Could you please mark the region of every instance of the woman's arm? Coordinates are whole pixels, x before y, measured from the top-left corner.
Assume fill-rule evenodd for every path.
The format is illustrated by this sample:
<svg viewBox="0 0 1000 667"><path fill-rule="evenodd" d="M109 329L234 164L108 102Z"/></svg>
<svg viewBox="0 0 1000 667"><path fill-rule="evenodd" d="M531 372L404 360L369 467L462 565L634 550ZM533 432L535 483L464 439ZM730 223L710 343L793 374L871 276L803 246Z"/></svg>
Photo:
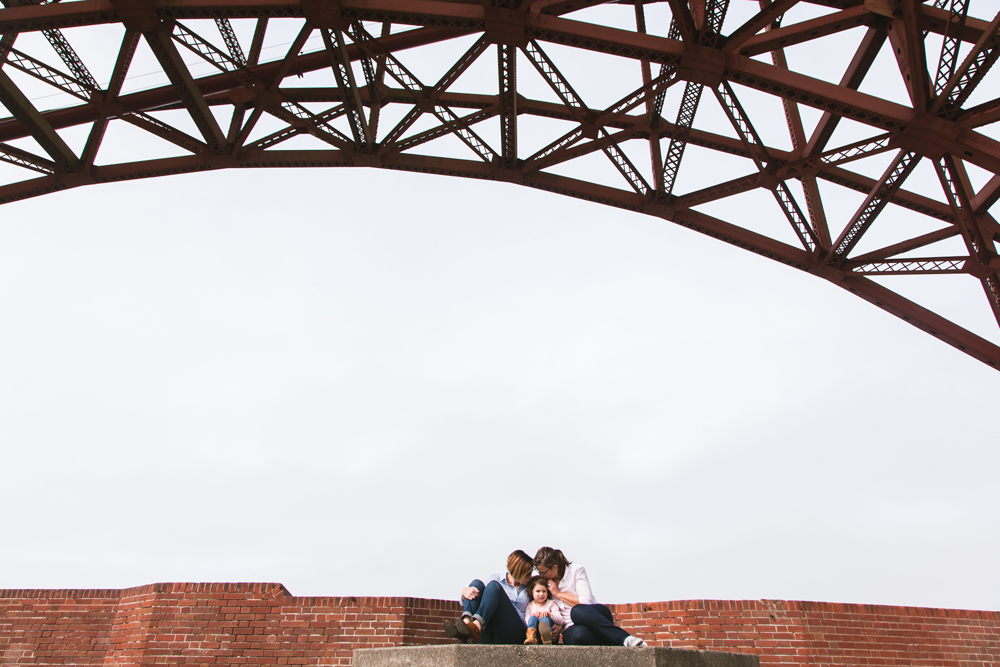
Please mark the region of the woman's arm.
<svg viewBox="0 0 1000 667"><path fill-rule="evenodd" d="M470 586L462 589L461 595L461 599L472 600L479 596L480 593L479 589Z"/></svg>
<svg viewBox="0 0 1000 667"><path fill-rule="evenodd" d="M575 590L576 588L577 600L575 604L593 604L597 602L596 598L593 594L589 579L584 568L580 566L577 571Z"/></svg>

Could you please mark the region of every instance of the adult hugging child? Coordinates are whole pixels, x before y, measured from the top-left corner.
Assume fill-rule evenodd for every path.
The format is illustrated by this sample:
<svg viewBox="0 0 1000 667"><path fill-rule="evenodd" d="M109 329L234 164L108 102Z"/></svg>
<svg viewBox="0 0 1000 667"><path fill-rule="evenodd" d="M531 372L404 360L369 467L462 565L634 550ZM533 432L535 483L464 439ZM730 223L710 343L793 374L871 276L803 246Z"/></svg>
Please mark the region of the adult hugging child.
<svg viewBox="0 0 1000 667"><path fill-rule="evenodd" d="M516 550L509 555L505 574L493 574L486 583L476 578L462 592L462 616L453 622L444 621L446 635L462 642L492 644L527 644L548 643L561 631L563 644L638 647L648 646L643 640L616 626L610 608L596 601L586 571L581 565L570 562L561 551L550 547L541 547L532 560L524 551ZM540 575L532 578L533 569Z"/></svg>

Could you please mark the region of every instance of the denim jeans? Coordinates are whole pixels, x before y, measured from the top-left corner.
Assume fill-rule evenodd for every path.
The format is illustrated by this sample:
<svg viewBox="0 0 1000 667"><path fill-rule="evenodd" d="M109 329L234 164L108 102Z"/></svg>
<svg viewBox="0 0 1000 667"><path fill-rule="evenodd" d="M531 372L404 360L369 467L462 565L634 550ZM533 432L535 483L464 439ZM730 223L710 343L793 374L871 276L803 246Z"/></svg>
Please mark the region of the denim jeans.
<svg viewBox="0 0 1000 667"><path fill-rule="evenodd" d="M544 617L542 618L533 616L528 619L527 628L539 628L540 623L544 623L551 628L552 626L551 619L548 617Z"/></svg>
<svg viewBox="0 0 1000 667"><path fill-rule="evenodd" d="M487 585L477 578L468 585L480 591L480 595L472 600L463 599L463 616L469 615L481 622L482 630L479 644L522 644L526 635L525 623L498 582L492 581Z"/></svg>
<svg viewBox="0 0 1000 667"><path fill-rule="evenodd" d="M571 618L573 625L563 631L563 643L574 645L594 645L617 646L623 645L629 633L615 625L611 611L606 606L599 604L579 604L571 608Z"/></svg>

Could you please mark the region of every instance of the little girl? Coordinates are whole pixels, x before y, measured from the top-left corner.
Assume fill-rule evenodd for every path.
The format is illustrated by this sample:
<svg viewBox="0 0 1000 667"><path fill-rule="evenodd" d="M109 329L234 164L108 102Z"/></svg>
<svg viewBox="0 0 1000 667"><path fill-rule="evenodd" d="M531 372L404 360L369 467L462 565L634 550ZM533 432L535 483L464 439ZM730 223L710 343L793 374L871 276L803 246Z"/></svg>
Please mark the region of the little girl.
<svg viewBox="0 0 1000 667"><path fill-rule="evenodd" d="M539 644L539 634L541 634L541 644L552 644L552 628L557 625L563 626L564 620L554 600L550 599L550 595L547 585L547 581L544 577L536 576L529 581L526 587L532 600L526 605L525 618L527 625L527 637L523 644Z"/></svg>

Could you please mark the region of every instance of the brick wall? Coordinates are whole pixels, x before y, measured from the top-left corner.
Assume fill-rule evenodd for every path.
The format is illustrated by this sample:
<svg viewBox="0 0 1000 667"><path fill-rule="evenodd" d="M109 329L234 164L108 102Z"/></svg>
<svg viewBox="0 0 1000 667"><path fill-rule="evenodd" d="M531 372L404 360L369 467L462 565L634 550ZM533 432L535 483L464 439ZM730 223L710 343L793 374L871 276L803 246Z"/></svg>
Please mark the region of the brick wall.
<svg viewBox="0 0 1000 667"><path fill-rule="evenodd" d="M1000 613L995 612L771 600L741 601L704 600L615 605L613 609L617 622L631 632L652 640L651 645L753 653L759 656L762 665L864 665L958 667L994 667L1000 663Z"/></svg>
<svg viewBox="0 0 1000 667"><path fill-rule="evenodd" d="M158 584L122 590L0 590L0 665L278 664L349 665L354 648L448 642L441 631L441 620L455 616L459 606L453 601L405 598L293 597L279 584ZM704 600L612 605L618 623L654 645L754 653L767 665L859 665L963 667L1000 665L1000 613L988 612L783 601L708 601Z"/></svg>

